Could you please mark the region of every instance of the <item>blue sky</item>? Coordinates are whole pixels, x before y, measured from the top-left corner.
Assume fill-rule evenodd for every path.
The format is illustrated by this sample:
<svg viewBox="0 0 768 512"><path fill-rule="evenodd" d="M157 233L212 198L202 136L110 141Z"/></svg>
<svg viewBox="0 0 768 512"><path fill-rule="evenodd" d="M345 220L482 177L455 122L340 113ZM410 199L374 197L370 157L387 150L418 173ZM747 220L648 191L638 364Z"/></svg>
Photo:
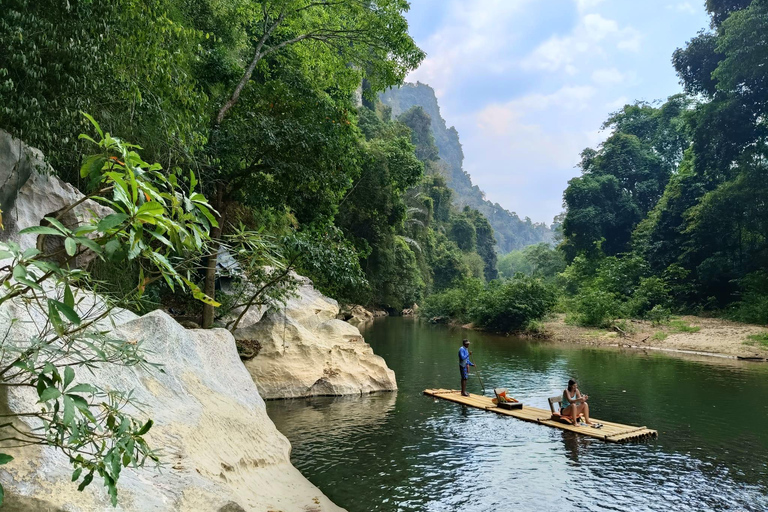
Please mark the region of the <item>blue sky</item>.
<svg viewBox="0 0 768 512"><path fill-rule="evenodd" d="M408 17L414 39L427 53L427 59L406 80L426 82L436 90L444 119L459 132L465 156L464 168L489 199L522 216L549 223L562 209L562 193L569 179L580 174L576 166L582 148L599 144L607 135L599 129L609 113L634 100L654 101L682 91L671 64L671 53L709 24L702 0L412 0Z"/></svg>

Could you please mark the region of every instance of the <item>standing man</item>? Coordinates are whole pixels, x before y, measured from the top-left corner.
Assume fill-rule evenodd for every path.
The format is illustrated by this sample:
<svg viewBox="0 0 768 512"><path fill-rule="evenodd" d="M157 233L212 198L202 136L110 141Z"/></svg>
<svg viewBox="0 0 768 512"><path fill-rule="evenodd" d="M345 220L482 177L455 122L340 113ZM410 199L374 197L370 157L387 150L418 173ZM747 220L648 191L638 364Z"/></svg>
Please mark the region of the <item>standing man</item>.
<svg viewBox="0 0 768 512"><path fill-rule="evenodd" d="M468 378L468 366L476 366L468 359L472 353L468 349L470 343L468 339L463 339L463 346L459 350L459 362L461 378L461 396L470 396L466 391L466 387Z"/></svg>

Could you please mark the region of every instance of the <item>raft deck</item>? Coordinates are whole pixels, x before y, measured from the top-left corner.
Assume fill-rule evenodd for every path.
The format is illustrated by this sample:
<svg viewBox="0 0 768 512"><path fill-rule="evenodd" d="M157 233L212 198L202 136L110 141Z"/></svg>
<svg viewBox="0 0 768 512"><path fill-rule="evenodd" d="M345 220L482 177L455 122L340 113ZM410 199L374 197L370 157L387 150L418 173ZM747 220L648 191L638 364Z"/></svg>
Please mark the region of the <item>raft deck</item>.
<svg viewBox="0 0 768 512"><path fill-rule="evenodd" d="M498 407L492 402L492 397L473 394L467 397L462 396L459 390L439 389L426 389L423 394L430 396L493 412L500 414L514 417L526 421L533 422L609 442L620 443L658 437L658 432L644 426L640 427L627 425L605 421L592 418L594 422L602 423L604 427L597 429L586 426L577 427L558 421L552 420L550 411L524 405L522 409L505 410Z"/></svg>

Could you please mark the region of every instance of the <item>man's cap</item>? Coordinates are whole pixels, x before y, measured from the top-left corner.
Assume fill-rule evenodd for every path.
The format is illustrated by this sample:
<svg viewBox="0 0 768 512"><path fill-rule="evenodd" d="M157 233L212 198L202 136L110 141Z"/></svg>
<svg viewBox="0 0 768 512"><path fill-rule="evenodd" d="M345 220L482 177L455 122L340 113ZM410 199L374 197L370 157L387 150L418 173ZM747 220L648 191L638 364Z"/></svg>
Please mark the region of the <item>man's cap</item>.
<svg viewBox="0 0 768 512"><path fill-rule="evenodd" d="M463 344L468 344L471 342L467 339L463 339Z"/></svg>

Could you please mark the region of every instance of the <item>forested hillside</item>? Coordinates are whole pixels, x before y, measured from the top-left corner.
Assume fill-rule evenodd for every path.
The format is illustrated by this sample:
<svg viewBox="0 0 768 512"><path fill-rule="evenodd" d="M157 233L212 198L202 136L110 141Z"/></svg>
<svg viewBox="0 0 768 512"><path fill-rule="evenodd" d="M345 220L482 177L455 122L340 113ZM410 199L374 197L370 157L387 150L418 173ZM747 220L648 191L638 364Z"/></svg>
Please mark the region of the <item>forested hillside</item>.
<svg viewBox="0 0 768 512"><path fill-rule="evenodd" d="M450 187L454 192L454 202L460 208L469 206L481 212L490 222L496 237L498 250L501 254L542 242L552 242L552 232L544 223L534 223L527 217L522 221L516 213L507 210L498 204L488 201L478 186L472 183L470 175L463 170L463 154L458 133L454 127L447 128L445 120L441 117L439 106L434 91L429 85L421 83L407 83L400 87L388 89L380 95L381 101L392 108L393 115L398 116L415 106L422 107L432 121L431 129L439 152L440 165L434 167L435 171L444 175Z"/></svg>
<svg viewBox="0 0 768 512"><path fill-rule="evenodd" d="M196 267L188 270L188 281L222 304L190 302L161 280L150 279L135 307L146 309L181 301L177 308L194 317L203 309L202 324L207 328L237 305L215 288L215 254L222 246L238 259L251 281L267 283L249 302L267 305L279 303L285 292L282 286L292 269L312 278L322 291L343 302L357 302L399 311L428 295L471 277L483 280L497 277L493 232L485 217L472 209L456 208L444 179L433 170L437 152L433 138L417 132L431 120L419 115L400 121L375 102L376 92L398 84L424 57L407 32L404 1L384 1L371 5L355 1L315 2L300 0L218 2L169 0L65 3L16 0L3 3L0 20L0 76L0 127L43 151L60 176L87 193L98 193L98 186L81 168L85 161L94 173L103 160L88 160L87 140L78 136L93 129L83 113L91 114L106 132L140 146L142 158L160 165L165 175L190 177L191 186L199 183L212 205L210 239ZM142 261L119 273L109 259L95 263L94 273L119 291L144 278ZM358 91L365 82L368 107L358 106ZM160 230L155 243L166 243Z"/></svg>
<svg viewBox="0 0 768 512"><path fill-rule="evenodd" d="M675 52L672 61L685 91L661 104L634 103L613 114L603 125L611 133L600 147L584 149L580 165L582 176L572 179L564 195L567 211L563 224L563 252L569 266L564 275L570 292L575 294L578 313L588 323L605 323L621 315L662 317L671 311L688 312L720 311L740 321L768 323L768 155L766 114L768 107L768 55L764 38L768 31L768 0L730 2L709 0L706 5L711 17L711 30L700 33Z"/></svg>

